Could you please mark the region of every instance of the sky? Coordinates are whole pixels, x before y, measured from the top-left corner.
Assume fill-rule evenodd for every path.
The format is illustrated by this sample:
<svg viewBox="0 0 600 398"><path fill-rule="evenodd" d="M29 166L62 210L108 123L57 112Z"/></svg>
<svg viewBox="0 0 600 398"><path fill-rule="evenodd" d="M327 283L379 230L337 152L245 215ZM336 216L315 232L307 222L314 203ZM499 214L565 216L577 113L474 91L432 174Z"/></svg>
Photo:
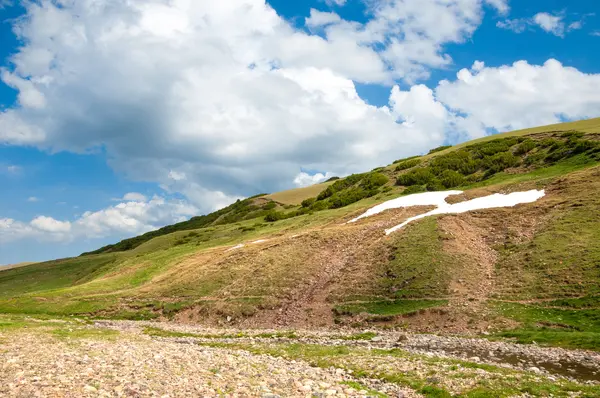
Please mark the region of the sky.
<svg viewBox="0 0 600 398"><path fill-rule="evenodd" d="M309 185L334 175L342 176L391 163L395 159L427 152L431 148L521 128L600 116L600 4L591 0L219 0L134 0L128 1L66 0L0 1L0 265L75 256L110 243L215 210L246 196Z"/></svg>

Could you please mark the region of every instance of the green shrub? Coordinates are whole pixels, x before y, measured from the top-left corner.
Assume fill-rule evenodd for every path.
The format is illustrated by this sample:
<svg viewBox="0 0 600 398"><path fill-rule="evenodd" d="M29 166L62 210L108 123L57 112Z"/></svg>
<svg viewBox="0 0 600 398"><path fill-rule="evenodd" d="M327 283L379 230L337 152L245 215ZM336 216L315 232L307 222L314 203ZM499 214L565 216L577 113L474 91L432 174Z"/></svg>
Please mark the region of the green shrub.
<svg viewBox="0 0 600 398"><path fill-rule="evenodd" d="M317 200L322 200L326 199L330 197L337 192L345 189L352 186L359 182L364 178L365 174L354 174L342 179L338 180L328 187L317 196Z"/></svg>
<svg viewBox="0 0 600 398"><path fill-rule="evenodd" d="M448 154L436 157L430 162L430 166L434 174L439 175L446 170L454 170L466 176L475 173L481 166L481 160L474 158L467 150L459 150Z"/></svg>
<svg viewBox="0 0 600 398"><path fill-rule="evenodd" d="M424 192L427 190L425 186L419 185L414 185L406 188L402 191L402 195L406 195Z"/></svg>
<svg viewBox="0 0 600 398"><path fill-rule="evenodd" d="M435 176L429 168L418 168L405 174L401 175L397 178L397 185L407 186L418 185L425 185L431 182L435 179Z"/></svg>
<svg viewBox="0 0 600 398"><path fill-rule="evenodd" d="M325 182L329 182L333 181L338 180L341 178L337 176L334 176L330 178L325 181Z"/></svg>
<svg viewBox="0 0 600 398"><path fill-rule="evenodd" d="M302 201L301 206L304 208L309 208L316 202L316 198L310 198Z"/></svg>
<svg viewBox="0 0 600 398"><path fill-rule="evenodd" d="M484 158L483 165L486 170L485 174L489 176L502 171L509 168L518 166L521 162L520 158L516 156L509 152L503 152L495 155Z"/></svg>
<svg viewBox="0 0 600 398"><path fill-rule="evenodd" d="M287 218L287 215L281 212L275 211L271 211L265 216L264 220L268 222L275 222Z"/></svg>
<svg viewBox="0 0 600 398"><path fill-rule="evenodd" d="M271 210L276 208L277 206L277 205L274 201L270 201L265 205L263 207L264 210Z"/></svg>
<svg viewBox="0 0 600 398"><path fill-rule="evenodd" d="M445 146L440 146L436 148L432 149L428 152L428 155L431 154L442 151L444 150L452 147L452 145L447 145Z"/></svg>
<svg viewBox="0 0 600 398"><path fill-rule="evenodd" d="M561 134L561 137L566 138L574 138L579 139L584 137L586 135L582 132L574 131L568 131Z"/></svg>
<svg viewBox="0 0 600 398"><path fill-rule="evenodd" d="M440 181L442 186L447 189L457 187L465 184L466 180L463 175L453 170L447 170L442 173L440 177Z"/></svg>
<svg viewBox="0 0 600 398"><path fill-rule="evenodd" d="M376 195L379 191L375 189L371 190L366 190L361 187L354 187L354 188L342 191L337 193L328 200L329 204L329 208L333 209L338 208L344 207L351 204L363 199L369 197Z"/></svg>
<svg viewBox="0 0 600 398"><path fill-rule="evenodd" d="M316 201L310 208L311 211L320 211L329 208L329 203L326 201Z"/></svg>
<svg viewBox="0 0 600 398"><path fill-rule="evenodd" d="M511 138L499 139L488 141L483 143L471 145L472 146L467 147L472 154L476 158L483 158L495 155L499 153L506 152L514 145L518 144L518 138Z"/></svg>
<svg viewBox="0 0 600 398"><path fill-rule="evenodd" d="M516 148L515 152L515 155L521 156L529 152L538 146L536 144L533 140L529 139L528 139L524 141Z"/></svg>
<svg viewBox="0 0 600 398"><path fill-rule="evenodd" d="M395 171L401 171L409 169L418 165L421 163L421 159L411 159L413 160L408 160L400 163L396 166Z"/></svg>
<svg viewBox="0 0 600 398"><path fill-rule="evenodd" d="M546 154L543 150L542 152L536 152L531 154L524 159L524 161L525 165L530 166L538 164L543 161L546 156Z"/></svg>
<svg viewBox="0 0 600 398"><path fill-rule="evenodd" d="M368 190L372 190L384 185L389 181L389 178L383 174L379 173L370 173L365 176L361 182L360 186L364 189L368 191Z"/></svg>
<svg viewBox="0 0 600 398"><path fill-rule="evenodd" d="M397 164L406 161L410 160L421 157L417 155L418 156L413 156L396 160L392 163L395 164Z"/></svg>
<svg viewBox="0 0 600 398"><path fill-rule="evenodd" d="M435 192L436 191L443 191L445 188L439 180L435 179L434 179L426 185L426 190L429 191Z"/></svg>

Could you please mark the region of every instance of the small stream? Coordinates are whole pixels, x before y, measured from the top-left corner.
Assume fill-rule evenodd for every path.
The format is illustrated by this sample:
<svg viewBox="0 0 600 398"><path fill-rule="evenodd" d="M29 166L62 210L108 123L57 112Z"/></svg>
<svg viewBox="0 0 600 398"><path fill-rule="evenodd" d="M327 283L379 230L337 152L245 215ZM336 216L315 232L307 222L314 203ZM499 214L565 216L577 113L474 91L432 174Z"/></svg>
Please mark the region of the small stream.
<svg viewBox="0 0 600 398"><path fill-rule="evenodd" d="M509 364L521 368L527 369L531 367L535 367L553 374L585 381L595 381L600 382L600 371L597 367L588 366L577 361L568 360L564 358L556 361L550 361L541 359L534 356L518 353L469 347L446 347L433 349L425 344L421 346L417 345L411 345L409 350L419 350L419 351L444 353L448 355L458 357L465 360L475 357L479 358L483 362L494 364Z"/></svg>

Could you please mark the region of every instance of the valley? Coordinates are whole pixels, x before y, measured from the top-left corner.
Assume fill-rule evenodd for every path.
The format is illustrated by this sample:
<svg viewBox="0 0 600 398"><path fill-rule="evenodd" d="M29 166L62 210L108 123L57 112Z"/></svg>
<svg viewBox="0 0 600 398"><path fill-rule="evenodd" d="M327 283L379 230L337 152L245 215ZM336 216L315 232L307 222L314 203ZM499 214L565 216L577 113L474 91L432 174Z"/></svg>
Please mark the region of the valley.
<svg viewBox="0 0 600 398"><path fill-rule="evenodd" d="M435 148L428 154L400 160L390 165L305 188L242 199L227 208L70 258L0 269L0 359L1 395L25 397L42 390L42 396L274 396L507 397L519 396L600 397L600 118L583 121L497 135L452 147ZM136 383L125 375L142 374Z"/></svg>

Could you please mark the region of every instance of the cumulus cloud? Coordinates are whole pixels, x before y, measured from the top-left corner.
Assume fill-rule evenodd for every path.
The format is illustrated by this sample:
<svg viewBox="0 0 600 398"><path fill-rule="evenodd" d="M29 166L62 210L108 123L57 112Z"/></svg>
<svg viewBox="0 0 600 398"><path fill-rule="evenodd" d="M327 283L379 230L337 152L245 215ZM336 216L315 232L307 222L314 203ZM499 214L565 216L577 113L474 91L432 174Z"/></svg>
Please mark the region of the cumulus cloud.
<svg viewBox="0 0 600 398"><path fill-rule="evenodd" d="M483 63L477 63L471 70L465 69L458 72L456 81L442 81L435 91L436 97L454 112L458 112L466 116L454 120L474 135L481 134L487 128L505 131L562 122L565 118L572 120L598 116L600 105L600 94L596 88L600 86L600 74L585 74L572 67L566 67L556 60L550 59L542 65L532 65L525 61L519 61L510 66L492 67L485 67Z"/></svg>
<svg viewBox="0 0 600 398"><path fill-rule="evenodd" d="M166 225L186 220L199 213L197 208L182 200L168 200L162 197L156 196L148 200L131 200L94 212L88 211L72 221L61 221L48 216L39 216L27 223L6 218L0 219L0 245L20 239L34 239L42 241L69 242L78 239L89 239L113 236L132 236L153 230Z"/></svg>
<svg viewBox="0 0 600 398"><path fill-rule="evenodd" d="M362 23L342 19L338 14L312 11L305 26L319 29L314 34L295 28L283 19L263 0L196 1L182 0L135 0L124 2L98 2L94 0L26 2L27 17L18 20L14 28L23 45L11 59L12 67L1 72L3 81L19 90L18 104L0 113L0 143L37 146L50 151L65 150L84 153L99 148L106 152L110 166L132 179L158 183L169 193L182 193L199 213L209 212L244 196L290 188L301 170L323 170L338 176L367 170L406 155L427 151L458 135L467 137L483 135L486 127L535 124L540 120L557 120L558 106L547 104L549 93L558 93L567 118L591 114L589 88L596 78L569 68L541 66L487 68L481 63L434 90L418 84L405 89L395 85L428 77L432 68L446 68L452 61L443 46L468 40L482 21L485 3L504 13L509 2L496 0L397 0L368 2L369 21ZM376 107L359 97L354 83L383 83L392 87L388 105ZM536 95L517 96L518 113L500 97L488 98L499 87L511 95L522 86L534 85ZM122 222L137 231L159 224L145 221L131 222ZM542 86L531 71L555 70ZM497 119L487 115L484 105L501 108ZM582 80L570 88L572 74ZM464 90L469 96L452 98ZM478 82L489 75L489 82Z"/></svg>
<svg viewBox="0 0 600 398"><path fill-rule="evenodd" d="M68 233L71 229L71 223L67 221L60 221L56 220L51 217L40 216L33 219L30 223L31 226L43 232L56 233Z"/></svg>
<svg viewBox="0 0 600 398"><path fill-rule="evenodd" d="M27 200L29 202L37 202L41 200L39 198L34 196L30 196Z"/></svg>
<svg viewBox="0 0 600 398"><path fill-rule="evenodd" d="M99 3L91 0L53 2L44 0L26 3L27 17L16 22L15 31L24 44L11 59L13 66L2 74L3 81L19 90L19 105L0 114L0 142L17 145L33 145L53 151L65 150L83 152L100 147L107 151L111 167L131 178L184 189L203 212L236 197L288 188L298 169L327 170L341 174L360 171L439 144L443 133L400 122L388 107L372 107L358 96L353 82L393 84L398 80L414 81L428 76L430 68L443 68L452 62L443 45L467 40L482 20L483 0L401 0L369 3L371 20L365 24L344 20L335 14L313 11L306 24L325 28L318 34L310 34L288 24L263 0L231 0L227 2L167 0Z"/></svg>
<svg viewBox="0 0 600 398"><path fill-rule="evenodd" d="M323 182L332 177L333 177L333 173L324 173L326 174L320 173L311 174L304 172L299 172L294 179L294 184L298 187L305 187L319 183Z"/></svg>

